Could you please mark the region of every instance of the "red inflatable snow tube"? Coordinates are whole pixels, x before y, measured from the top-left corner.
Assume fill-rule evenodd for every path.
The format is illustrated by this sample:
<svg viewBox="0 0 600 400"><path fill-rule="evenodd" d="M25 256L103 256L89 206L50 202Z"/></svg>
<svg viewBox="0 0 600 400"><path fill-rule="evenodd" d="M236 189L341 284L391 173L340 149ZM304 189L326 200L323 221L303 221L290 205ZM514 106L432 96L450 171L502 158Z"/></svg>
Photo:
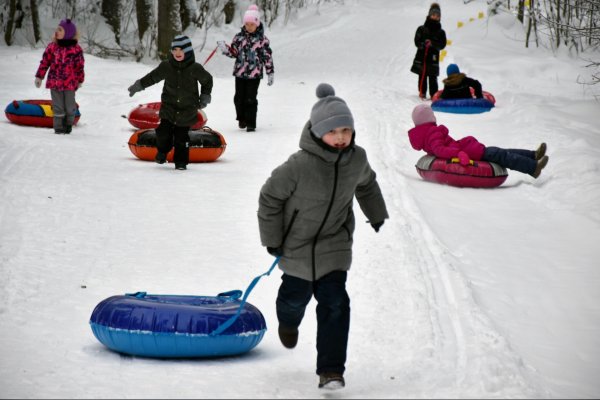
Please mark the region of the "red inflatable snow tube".
<svg viewBox="0 0 600 400"><path fill-rule="evenodd" d="M464 166L454 160L441 159L430 155L425 155L419 159L416 165L417 171L422 178L428 181L459 187L484 188L490 188L497 187L504 183L508 176L506 169L494 163L482 161L473 161L473 165Z"/></svg>
<svg viewBox="0 0 600 400"><path fill-rule="evenodd" d="M191 130L189 133L190 138L189 147L189 162L195 163L212 162L218 159L224 152L226 148L226 142L222 134L206 126L196 130ZM157 152L156 143L156 131L153 129L140 129L133 133L129 140L128 145L130 150L137 158L147 161L154 161ZM173 162L174 149L167 154L167 162Z"/></svg>
<svg viewBox="0 0 600 400"><path fill-rule="evenodd" d="M130 123L135 127L139 129L153 129L157 128L160 122L159 112L161 106L161 102L154 102L152 103L141 104L132 110L127 118ZM206 114L202 110L198 110L198 122L190 128L193 129L200 129L208 122Z"/></svg>
<svg viewBox="0 0 600 400"><path fill-rule="evenodd" d="M15 124L29 126L52 128L53 126L53 117L54 117L51 100L42 99L44 100L14 100L5 107L5 114L8 120ZM77 109L75 115L74 124L77 124L81 115L79 111L79 106L77 103Z"/></svg>

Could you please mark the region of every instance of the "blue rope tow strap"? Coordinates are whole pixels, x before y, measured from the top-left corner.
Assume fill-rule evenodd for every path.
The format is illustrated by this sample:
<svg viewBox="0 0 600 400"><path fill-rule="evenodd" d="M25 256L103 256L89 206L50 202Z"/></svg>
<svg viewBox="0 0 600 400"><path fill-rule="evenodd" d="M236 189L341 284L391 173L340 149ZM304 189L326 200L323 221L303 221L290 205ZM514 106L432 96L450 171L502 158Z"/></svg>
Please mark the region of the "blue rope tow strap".
<svg viewBox="0 0 600 400"><path fill-rule="evenodd" d="M247 288L245 292L240 305L235 315L231 317L212 332L211 331L210 336L215 336L220 334L232 325L239 316L243 308L250 293L258 282L263 276L268 276L279 262L281 256L277 256L268 271L254 278L250 284Z"/></svg>

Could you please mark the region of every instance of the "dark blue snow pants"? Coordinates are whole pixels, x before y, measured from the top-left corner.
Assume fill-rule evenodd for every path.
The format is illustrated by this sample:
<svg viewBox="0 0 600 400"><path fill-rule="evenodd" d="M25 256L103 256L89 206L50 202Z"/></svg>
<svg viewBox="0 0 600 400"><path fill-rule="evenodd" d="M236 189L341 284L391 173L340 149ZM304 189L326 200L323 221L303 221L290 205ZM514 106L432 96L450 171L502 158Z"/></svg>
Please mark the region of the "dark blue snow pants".
<svg viewBox="0 0 600 400"><path fill-rule="evenodd" d="M345 287L348 272L342 271L334 271L313 282L302 279L285 274L282 275L282 283L279 289L276 305L277 315L280 324L289 327L298 327L303 319L306 307L313 295L317 301L316 315L317 319L317 366L316 373L332 372L343 374L345 370L346 355L350 320L350 300Z"/></svg>
<svg viewBox="0 0 600 400"><path fill-rule="evenodd" d="M482 161L493 162L505 168L506 168L528 174L533 174L537 166L537 162L535 159L535 151L520 149L504 149L496 147L486 147L484 154L482 157Z"/></svg>

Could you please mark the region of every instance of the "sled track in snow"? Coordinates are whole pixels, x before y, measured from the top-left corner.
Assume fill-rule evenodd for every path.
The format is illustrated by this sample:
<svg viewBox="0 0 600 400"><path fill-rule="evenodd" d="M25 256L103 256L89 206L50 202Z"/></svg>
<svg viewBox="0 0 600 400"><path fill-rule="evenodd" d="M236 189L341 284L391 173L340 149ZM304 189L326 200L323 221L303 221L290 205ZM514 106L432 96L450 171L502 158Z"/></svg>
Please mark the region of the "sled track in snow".
<svg viewBox="0 0 600 400"><path fill-rule="evenodd" d="M414 168L414 162L419 156L410 146L407 136L407 130L412 127L411 112L419 100L406 92L406 88L414 86L412 81L398 80L398 76L406 78L402 71L409 68L413 55L399 53L371 72L381 77L382 86L369 89L371 98L378 99L376 106L369 110L361 110L369 121L368 150L371 162L376 171L390 211L390 219L384 228L397 243L404 243L406 256L396 268L407 269L407 276L414 281L407 285L419 294L413 305L414 313L426 313L429 327L415 326L417 330L429 335L433 347L428 360L414 361L424 366L428 376L420 378L426 382L437 381L435 387L446 387L442 393L431 393L431 396L488 396L497 393L514 392L515 396L537 397L546 392L539 387L534 373L526 367L501 334L496 331L488 317L482 312L474 298L469 283L460 271L460 257L447 248L427 222L418 204L418 189L420 185L429 184L419 179ZM413 320L424 322L425 316L413 316ZM413 357L422 357L423 353L415 353ZM361 142L365 143L366 138L361 137Z"/></svg>

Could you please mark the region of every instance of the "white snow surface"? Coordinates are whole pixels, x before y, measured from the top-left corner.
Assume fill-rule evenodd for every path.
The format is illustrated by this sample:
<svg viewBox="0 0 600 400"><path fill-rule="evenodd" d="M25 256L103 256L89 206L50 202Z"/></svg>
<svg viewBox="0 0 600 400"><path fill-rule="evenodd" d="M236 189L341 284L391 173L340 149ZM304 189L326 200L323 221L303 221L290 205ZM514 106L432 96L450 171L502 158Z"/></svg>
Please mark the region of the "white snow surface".
<svg viewBox="0 0 600 400"><path fill-rule="evenodd" d="M209 126L225 135L227 150L215 163L190 164L187 171L136 159L126 145L134 129L123 116L138 104L160 100L161 83L130 98L126 88L157 65L86 57L86 81L76 97L83 117L70 135L55 135L51 129L17 126L4 119L0 128L0 398L600 398L600 108L597 88L576 82L590 74L585 61L541 48L524 48L523 29L509 14L488 19L485 1L441 0L443 26L452 42L441 65L440 87L447 63L454 62L498 99L492 112L474 115L437 113L438 123L446 125L455 139L472 134L487 145L534 149L545 140L551 161L538 179L510 170L506 183L495 189L464 189L423 181L414 168L422 154L411 149L407 136L413 107L418 104L417 77L409 71L415 53L414 32L423 21L429 2L365 0L329 3L295 13L287 25L277 22L265 31L272 44L276 71L274 86L260 85L257 132L249 134L237 128L233 103L232 60L218 54L205 65L214 77L213 100L206 110ZM353 263L348 282L352 312L345 389L328 393L317 389L314 299L309 305L296 349L287 351L279 342L274 304L281 274L279 270L262 279L247 300L262 311L269 329L257 347L242 356L215 359L163 360L120 355L104 347L93 335L88 322L95 305L109 296L140 291L156 294L214 295L232 289L245 290L252 278L266 271L274 260L260 244L256 214L259 190L272 170L298 149L300 133L316 100L315 87L327 81L348 104L356 119L357 143L366 149L388 205L390 220L375 234L358 207ZM0 105L16 99L51 98L48 90L35 88L32 81L44 48L0 47ZM220 39L230 41L240 25L210 31L206 47L195 54L202 63Z"/></svg>

